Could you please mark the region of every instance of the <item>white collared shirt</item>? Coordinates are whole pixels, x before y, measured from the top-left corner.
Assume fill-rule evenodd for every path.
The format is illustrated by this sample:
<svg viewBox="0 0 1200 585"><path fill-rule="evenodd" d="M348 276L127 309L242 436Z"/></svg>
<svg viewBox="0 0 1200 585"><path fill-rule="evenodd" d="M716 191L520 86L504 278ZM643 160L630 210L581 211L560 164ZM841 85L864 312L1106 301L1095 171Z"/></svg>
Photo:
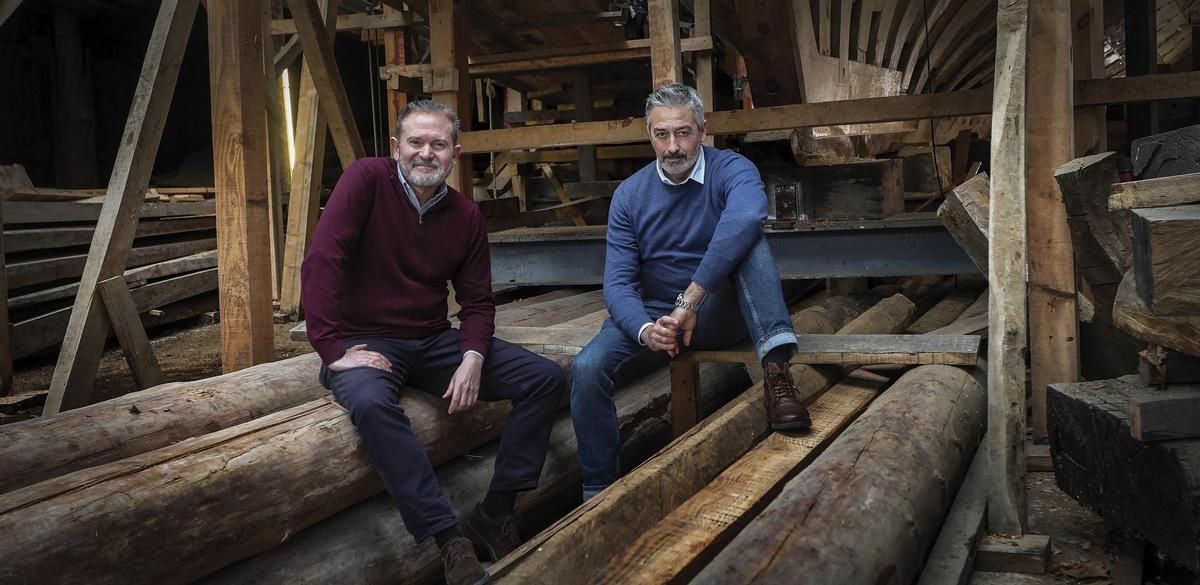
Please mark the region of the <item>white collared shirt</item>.
<svg viewBox="0 0 1200 585"><path fill-rule="evenodd" d="M444 197L448 191L448 185L443 182L438 193L423 205L421 205L413 189L405 178L401 169L399 161L396 161L396 167L399 178L409 201L417 211L419 216L423 216L427 211Z"/></svg>
<svg viewBox="0 0 1200 585"><path fill-rule="evenodd" d="M693 167L689 176L682 181L677 183L671 180L664 172L661 165L661 161L657 159L655 163L658 174L663 183L668 185L677 186L685 184L688 180L693 180L700 184L704 184L705 159L703 146L701 146L697 160Z"/></svg>

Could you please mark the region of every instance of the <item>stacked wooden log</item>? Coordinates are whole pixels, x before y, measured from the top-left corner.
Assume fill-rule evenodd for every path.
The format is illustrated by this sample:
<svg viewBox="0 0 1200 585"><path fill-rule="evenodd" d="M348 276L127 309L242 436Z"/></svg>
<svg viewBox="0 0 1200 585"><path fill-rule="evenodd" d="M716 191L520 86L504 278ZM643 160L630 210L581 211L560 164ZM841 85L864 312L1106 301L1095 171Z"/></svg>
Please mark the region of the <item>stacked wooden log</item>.
<svg viewBox="0 0 1200 585"><path fill-rule="evenodd" d="M1073 201L1087 203L1087 228L1072 235L1085 238L1110 261L1081 266L1083 278L1091 280L1098 299L1111 300L1111 322L1142 346L1124 349L1122 359L1136 363L1138 374L1093 382L1050 386L1051 453L1057 480L1062 489L1110 523L1140 536L1195 572L1200 572L1200 466L1200 367L1200 204L1200 173L1196 173L1194 154L1183 156L1194 143L1196 127L1141 139L1133 148L1140 181L1116 182L1115 158L1111 153L1078 159L1058 170L1069 208Z"/></svg>
<svg viewBox="0 0 1200 585"><path fill-rule="evenodd" d="M3 256L9 317L12 326L11 359L19 359L57 346L62 340L104 198L90 191L80 192L38 189L10 189L3 204ZM146 326L162 324L216 310L216 297L203 294L216 289L216 245L214 207L209 187L148 192L124 276L136 306Z"/></svg>

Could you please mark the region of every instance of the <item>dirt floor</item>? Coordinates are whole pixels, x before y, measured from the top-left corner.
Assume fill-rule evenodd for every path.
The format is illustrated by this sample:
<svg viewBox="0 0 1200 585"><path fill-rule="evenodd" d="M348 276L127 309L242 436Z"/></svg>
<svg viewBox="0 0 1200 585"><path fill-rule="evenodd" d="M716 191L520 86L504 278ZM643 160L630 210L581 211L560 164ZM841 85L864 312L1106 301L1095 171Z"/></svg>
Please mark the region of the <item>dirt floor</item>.
<svg viewBox="0 0 1200 585"><path fill-rule="evenodd" d="M1055 585L1064 584L1127 585L1154 584L1177 585L1193 585L1198 582L1186 571L1135 541L1131 541L1080 505L1056 486L1053 473L1042 472L1027 474L1027 491L1030 533L1051 535L1051 556L1049 573L1042 575L1025 575L1008 573L973 572L968 585Z"/></svg>
<svg viewBox="0 0 1200 585"><path fill-rule="evenodd" d="M220 323L181 328L151 340L165 382L189 381L219 375L221 371L220 356ZM16 364L13 396L0 399L0 424L24 420L38 415L44 402L44 394L50 385L55 363L56 354L51 354ZM113 341L100 362L95 384L95 401L116 397L137 389L123 354ZM294 342L289 339L289 331L296 323L276 323L275 328L275 360L283 359L313 351L307 342Z"/></svg>

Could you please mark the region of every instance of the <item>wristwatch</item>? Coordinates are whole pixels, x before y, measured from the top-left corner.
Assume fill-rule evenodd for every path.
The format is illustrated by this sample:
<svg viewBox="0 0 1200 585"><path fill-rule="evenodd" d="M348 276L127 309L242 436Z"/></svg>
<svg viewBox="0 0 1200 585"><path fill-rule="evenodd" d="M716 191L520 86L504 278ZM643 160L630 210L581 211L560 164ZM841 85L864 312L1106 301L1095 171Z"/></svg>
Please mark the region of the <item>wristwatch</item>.
<svg viewBox="0 0 1200 585"><path fill-rule="evenodd" d="M703 300L695 303L689 302L684 299L683 293L680 293L677 297L674 303L674 306L693 312L698 312L700 306L703 302Z"/></svg>

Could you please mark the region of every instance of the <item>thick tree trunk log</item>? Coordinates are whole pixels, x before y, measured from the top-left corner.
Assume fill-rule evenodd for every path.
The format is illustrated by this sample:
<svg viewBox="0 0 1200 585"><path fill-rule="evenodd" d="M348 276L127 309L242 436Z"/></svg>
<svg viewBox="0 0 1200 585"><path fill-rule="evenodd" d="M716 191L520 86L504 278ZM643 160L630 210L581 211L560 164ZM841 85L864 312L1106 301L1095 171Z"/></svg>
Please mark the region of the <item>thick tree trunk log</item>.
<svg viewBox="0 0 1200 585"><path fill-rule="evenodd" d="M117 583L151 582L164 583L186 582L268 548L307 527L381 491L381 486L347 412L327 397L138 456L68 474L0 496L0 545L9 555L2 577L19 575L26 581ZM434 466L498 437L509 405L505 403L484 404L461 415L446 415L446 402L420 391L405 392L401 402Z"/></svg>
<svg viewBox="0 0 1200 585"><path fill-rule="evenodd" d="M984 389L969 371L949 366L931 365L913 369L898 380L809 467L784 487L782 493L700 573L693 583L780 583L801 580L814 583L865 584L901 584L913 581L984 433L986 401Z"/></svg>
<svg viewBox="0 0 1200 585"><path fill-rule="evenodd" d="M761 383L756 384L727 406L679 438L666 449L492 567L492 574L504 582L552 584L582 582L597 576L614 556L619 554L641 534L697 492L768 433ZM902 330L911 318L913 304L901 295L896 295L880 303L840 329L843 333L884 333ZM842 375L842 368L816 368L800 365L791 368L801 396L808 398L832 386ZM826 305L805 310L793 317L799 333L813 332L803 325L811 317L821 317L832 303L827 300Z"/></svg>
<svg viewBox="0 0 1200 585"><path fill-rule="evenodd" d="M1051 423L1050 447L1058 486L1086 507L1103 517L1105 522L1129 531L1150 542L1195 573L1200 572L1200 438L1143 443L1131 437L1129 406L1131 399L1156 397L1157 390L1145 387L1136 374L1112 380L1050 385L1049 400Z"/></svg>
<svg viewBox="0 0 1200 585"><path fill-rule="evenodd" d="M0 494L81 469L115 461L258 418L273 412L317 399L328 394L318 381L319 358L313 353L202 380L165 384L56 415L0 426Z"/></svg>
<svg viewBox="0 0 1200 585"><path fill-rule="evenodd" d="M205 583L235 584L284 583L302 584L409 583L440 578L441 565L438 550L432 541L416 543L405 529L393 502L384 493L303 531L295 537L263 553L244 560L211 576ZM622 430L622 461L636 464L670 441L668 370L663 368L616 393L617 410ZM568 414L562 414L551 432L550 449L538 489L520 496L517 513L527 521L549 521L543 516L578 503L580 482L575 437ZM495 462L494 444L476 458L455 460L438 470L439 480L459 517L469 512L487 490ZM706 364L701 367L703 401L711 412L748 383L740 366L731 364Z"/></svg>

